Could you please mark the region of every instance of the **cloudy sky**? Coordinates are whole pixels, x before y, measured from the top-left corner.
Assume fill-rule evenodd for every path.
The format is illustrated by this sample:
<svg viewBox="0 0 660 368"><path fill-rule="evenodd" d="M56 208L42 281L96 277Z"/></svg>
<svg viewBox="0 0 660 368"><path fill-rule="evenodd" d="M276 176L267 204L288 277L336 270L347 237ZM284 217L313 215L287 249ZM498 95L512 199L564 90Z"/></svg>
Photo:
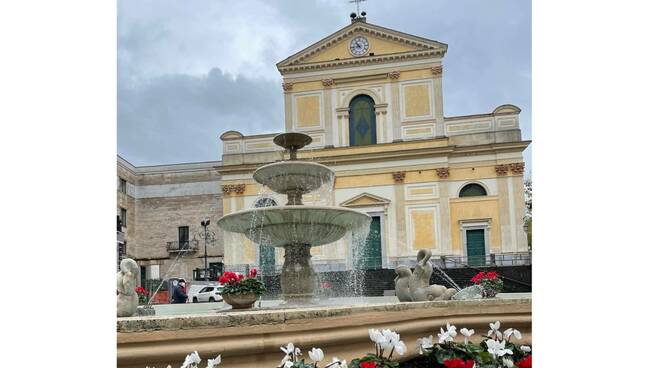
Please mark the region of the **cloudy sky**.
<svg viewBox="0 0 660 368"><path fill-rule="evenodd" d="M118 154L137 166L187 162L220 160L221 151L220 133L232 129L248 134L279 132L284 130L281 78L275 66L277 62L348 24L348 14L356 8L346 0L240 0L120 0L118 11ZM524 139L531 139L531 3L525 0L370 0L361 4L370 23L443 42L450 45L444 61L444 112L449 116L491 112L495 106L507 103L515 104L523 110L520 116ZM531 147L525 151L528 175L531 168Z"/></svg>

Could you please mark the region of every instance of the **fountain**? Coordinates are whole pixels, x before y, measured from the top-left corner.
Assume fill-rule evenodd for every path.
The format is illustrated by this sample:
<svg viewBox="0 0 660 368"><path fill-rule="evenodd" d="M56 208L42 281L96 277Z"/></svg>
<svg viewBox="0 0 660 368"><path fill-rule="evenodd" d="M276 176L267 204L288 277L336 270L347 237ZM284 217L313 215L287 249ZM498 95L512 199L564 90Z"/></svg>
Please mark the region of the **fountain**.
<svg viewBox="0 0 660 368"><path fill-rule="evenodd" d="M274 143L290 152L290 160L273 163L258 168L252 176L256 181L268 187L277 193L286 194L288 201L285 206L273 206L244 210L223 216L217 223L219 227L227 231L244 234L255 243L285 248L285 259L280 278L282 297L288 304L299 303L310 303L317 285L316 274L312 265L310 251L311 247L332 243L342 238L349 232L367 228L372 218L364 213L347 208L328 206L302 206L302 196L318 189L325 183L331 183L334 179L334 173L330 168L317 163L297 160L297 151L312 142L311 136L300 133L282 133L273 138Z"/></svg>

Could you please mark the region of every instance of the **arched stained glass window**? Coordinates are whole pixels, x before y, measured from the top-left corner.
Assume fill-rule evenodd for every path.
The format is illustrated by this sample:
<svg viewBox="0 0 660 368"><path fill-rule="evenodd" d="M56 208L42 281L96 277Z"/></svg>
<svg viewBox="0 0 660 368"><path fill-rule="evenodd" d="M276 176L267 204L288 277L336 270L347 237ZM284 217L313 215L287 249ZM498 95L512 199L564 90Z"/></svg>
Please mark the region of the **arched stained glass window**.
<svg viewBox="0 0 660 368"><path fill-rule="evenodd" d="M376 120L374 102L372 98L366 95L358 95L352 99L349 105L349 142L350 146L355 146L375 144L377 143L376 134Z"/></svg>
<svg viewBox="0 0 660 368"><path fill-rule="evenodd" d="M460 190L459 197L484 196L488 195L487 194L486 190L481 185L473 183L466 185Z"/></svg>

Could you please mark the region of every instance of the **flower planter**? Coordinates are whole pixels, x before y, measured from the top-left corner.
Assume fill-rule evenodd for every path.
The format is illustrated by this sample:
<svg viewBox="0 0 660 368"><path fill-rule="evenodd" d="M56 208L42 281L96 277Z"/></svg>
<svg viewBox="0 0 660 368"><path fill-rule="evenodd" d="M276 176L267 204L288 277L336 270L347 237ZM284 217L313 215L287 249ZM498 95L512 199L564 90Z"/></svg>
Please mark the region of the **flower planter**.
<svg viewBox="0 0 660 368"><path fill-rule="evenodd" d="M494 298L500 291L501 290L492 289L488 289L482 288L482 297L485 298Z"/></svg>
<svg viewBox="0 0 660 368"><path fill-rule="evenodd" d="M223 294L223 301L232 306L232 309L247 309L252 308L257 299L257 295L254 293L247 293L243 294Z"/></svg>

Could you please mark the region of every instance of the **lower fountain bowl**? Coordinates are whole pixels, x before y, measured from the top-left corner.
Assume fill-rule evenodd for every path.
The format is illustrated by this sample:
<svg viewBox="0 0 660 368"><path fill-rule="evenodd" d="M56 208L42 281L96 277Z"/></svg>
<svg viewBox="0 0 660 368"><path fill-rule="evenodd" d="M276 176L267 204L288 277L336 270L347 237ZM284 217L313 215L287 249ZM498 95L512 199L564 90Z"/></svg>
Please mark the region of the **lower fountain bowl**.
<svg viewBox="0 0 660 368"><path fill-rule="evenodd" d="M361 212L343 207L293 205L295 206L276 206L250 209L236 212L222 217L217 223L220 228L227 231L244 234L255 243L279 247L287 246L293 244L305 244L311 246L317 246L331 243L340 239L349 231L358 229L367 231L372 217Z"/></svg>

